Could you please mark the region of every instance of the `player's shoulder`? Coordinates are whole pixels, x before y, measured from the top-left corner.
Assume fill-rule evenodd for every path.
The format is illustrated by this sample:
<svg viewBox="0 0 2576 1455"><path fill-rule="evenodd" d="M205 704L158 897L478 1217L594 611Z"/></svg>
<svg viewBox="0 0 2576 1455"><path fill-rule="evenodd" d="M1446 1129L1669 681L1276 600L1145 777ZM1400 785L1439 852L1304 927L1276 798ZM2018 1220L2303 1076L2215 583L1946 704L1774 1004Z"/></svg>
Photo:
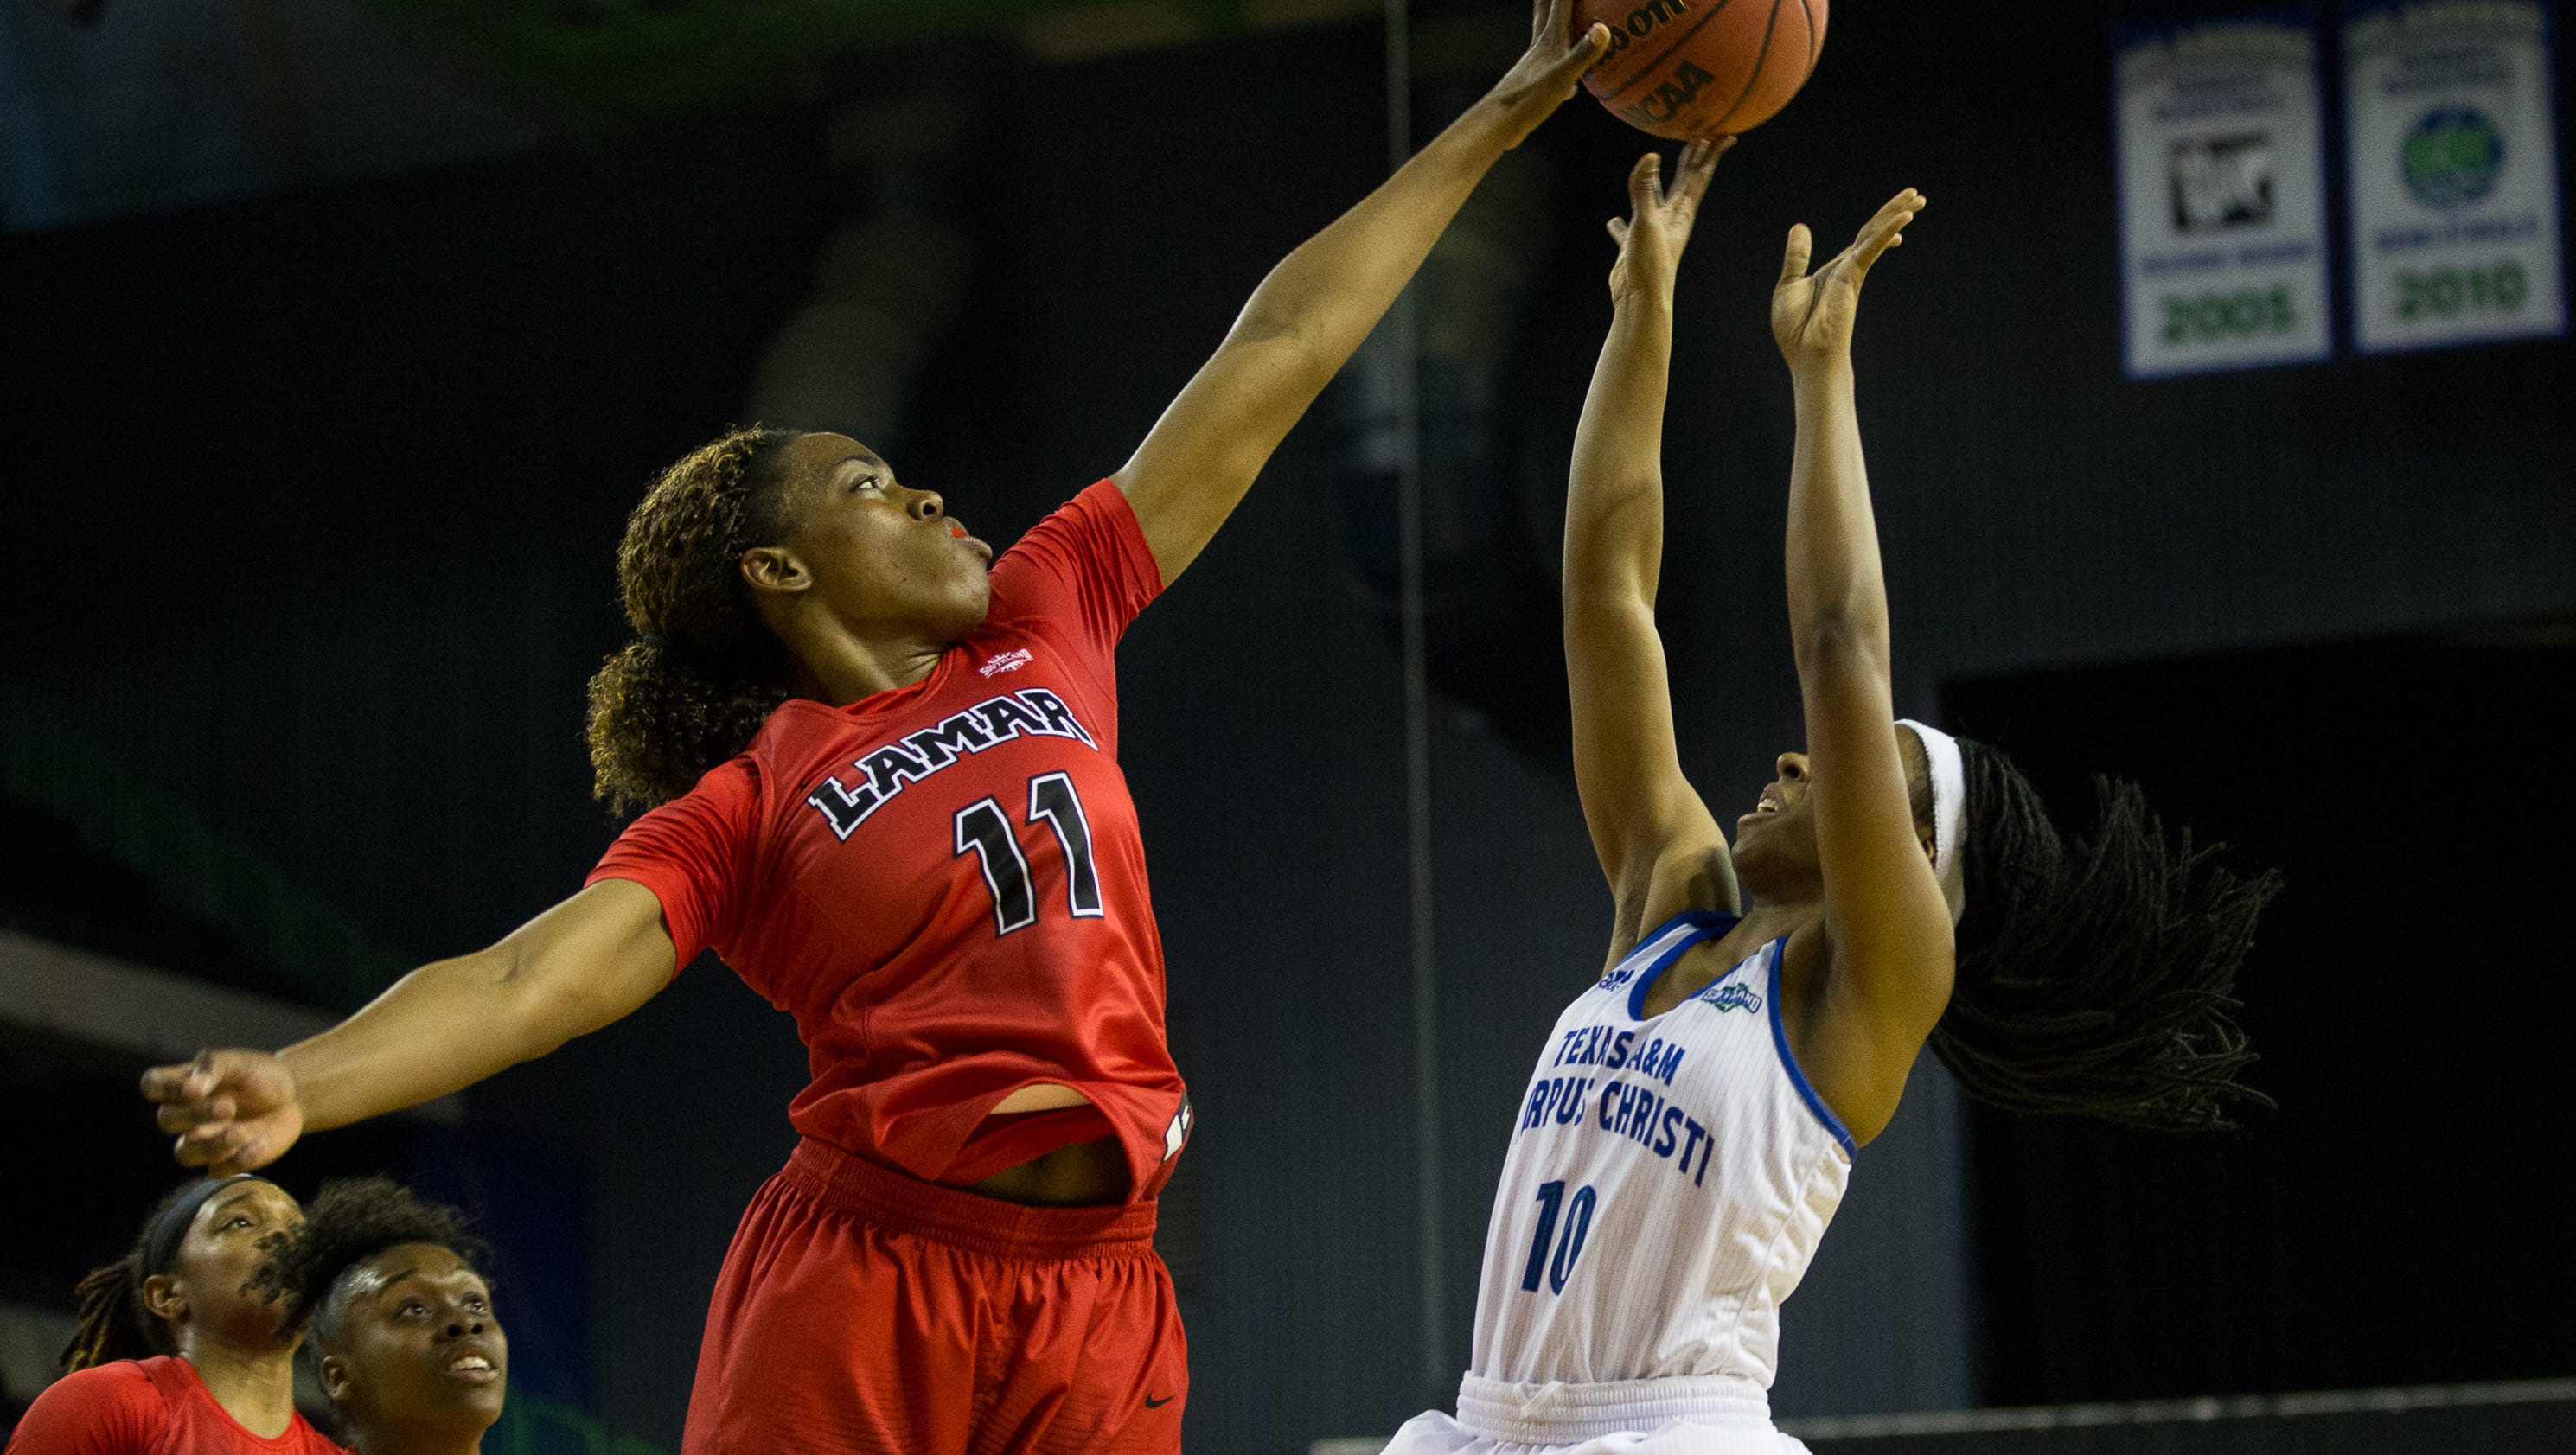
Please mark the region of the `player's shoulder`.
<svg viewBox="0 0 2576 1455"><path fill-rule="evenodd" d="M1082 488L1046 512L1020 541L1027 542L1034 538L1042 542L1049 534L1104 528L1115 530L1135 524L1136 517L1127 496L1114 477L1105 477Z"/></svg>
<svg viewBox="0 0 2576 1455"><path fill-rule="evenodd" d="M160 1355L141 1360L117 1360L67 1374L50 1386L48 1391L68 1389L89 1393L157 1399L159 1389L174 1371L169 1366L183 1364L174 1356Z"/></svg>
<svg viewBox="0 0 2576 1455"><path fill-rule="evenodd" d="M749 816L759 805L763 780L768 776L756 750L748 749L706 770L686 792L652 807L629 825L629 833L645 830L650 825L737 819Z"/></svg>
<svg viewBox="0 0 2576 1455"><path fill-rule="evenodd" d="M1085 581L1111 585L1119 593L1151 599L1164 585L1142 527L1123 489L1111 478L1097 481L1044 515L992 563L993 615L1004 618L1064 610L1064 595Z"/></svg>
<svg viewBox="0 0 2576 1455"><path fill-rule="evenodd" d="M17 1434L34 1442L29 1448L72 1450L113 1449L120 1438L134 1438L162 1428L169 1419L170 1404L148 1365L164 1363L168 1355L144 1361L122 1360L96 1365L64 1375L39 1393L21 1420Z"/></svg>

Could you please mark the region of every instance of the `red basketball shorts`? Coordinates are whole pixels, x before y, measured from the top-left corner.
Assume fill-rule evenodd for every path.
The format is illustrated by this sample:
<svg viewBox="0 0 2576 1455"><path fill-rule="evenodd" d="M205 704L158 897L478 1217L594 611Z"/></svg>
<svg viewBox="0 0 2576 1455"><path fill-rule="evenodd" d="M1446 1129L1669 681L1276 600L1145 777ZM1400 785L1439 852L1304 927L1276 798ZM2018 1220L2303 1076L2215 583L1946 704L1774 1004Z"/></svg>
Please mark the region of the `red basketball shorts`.
<svg viewBox="0 0 2576 1455"><path fill-rule="evenodd" d="M687 1455L1175 1455L1187 1393L1186 1346L1169 1273L1151 1245L1154 1204L1069 1209L1022 1207L919 1181L808 1138L751 1203L729 1250L711 1305L682 1446Z"/></svg>

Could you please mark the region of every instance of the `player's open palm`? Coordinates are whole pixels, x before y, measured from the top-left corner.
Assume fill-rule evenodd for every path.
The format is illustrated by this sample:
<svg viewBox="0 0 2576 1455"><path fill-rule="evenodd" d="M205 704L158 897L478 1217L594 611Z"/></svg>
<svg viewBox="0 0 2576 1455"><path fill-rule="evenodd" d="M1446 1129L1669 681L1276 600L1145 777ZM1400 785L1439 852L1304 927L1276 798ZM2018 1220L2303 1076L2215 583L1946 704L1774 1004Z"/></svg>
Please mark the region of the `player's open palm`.
<svg viewBox="0 0 2576 1455"><path fill-rule="evenodd" d="M1609 279L1614 304L1641 288L1656 290L1669 300L1675 272L1718 160L1736 141L1730 136L1693 141L1682 151L1675 184L1668 192L1662 184L1660 155L1649 151L1632 169L1629 179L1631 214L1627 219L1611 219L1606 226L1620 250Z"/></svg>
<svg viewBox="0 0 2576 1455"><path fill-rule="evenodd" d="M1923 195L1909 187L1883 206L1849 247L1810 274L1812 237L1805 224L1794 225L1788 237L1782 271L1773 296L1771 316L1775 339L1791 368L1846 357L1853 334L1859 294L1868 271L1885 252L1901 243L1903 230L1928 203Z"/></svg>
<svg viewBox="0 0 2576 1455"><path fill-rule="evenodd" d="M209 1050L189 1062L151 1068L141 1080L142 1095L159 1105L156 1120L163 1131L178 1134L175 1153L181 1164L204 1167L217 1176L257 1169L280 1157L300 1136L304 1119L292 1075L274 1055L248 1050Z"/></svg>

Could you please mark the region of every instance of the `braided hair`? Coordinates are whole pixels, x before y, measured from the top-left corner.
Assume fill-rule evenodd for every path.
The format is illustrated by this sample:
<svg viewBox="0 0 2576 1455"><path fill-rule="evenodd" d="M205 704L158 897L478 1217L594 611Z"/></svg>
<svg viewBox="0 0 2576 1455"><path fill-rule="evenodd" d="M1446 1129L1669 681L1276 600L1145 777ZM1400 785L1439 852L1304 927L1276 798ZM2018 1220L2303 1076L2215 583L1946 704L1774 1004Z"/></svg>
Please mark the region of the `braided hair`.
<svg viewBox="0 0 2576 1455"><path fill-rule="evenodd" d="M741 752L789 691L790 665L786 650L759 616L738 565L745 549L778 541L786 532L785 485L775 454L795 433L758 425L735 429L684 457L660 474L630 517L617 557L624 612L640 638L609 657L589 682L587 732L597 795L619 812L658 805L685 794L704 773Z"/></svg>
<svg viewBox="0 0 2576 1455"><path fill-rule="evenodd" d="M329 1182L305 1208L305 1223L260 1275L261 1286L279 1295L282 1327L296 1332L318 1323L317 1334L329 1339L335 1319L330 1297L343 1276L358 1263L389 1248L407 1244L443 1246L479 1272L491 1262L490 1246L466 1233L467 1219L458 1208L425 1200L394 1181L380 1176Z"/></svg>
<svg viewBox="0 0 2576 1455"><path fill-rule="evenodd" d="M74 1333L58 1358L67 1373L103 1364L176 1353L177 1347L165 1320L152 1312L145 1299L148 1279L171 1268L197 1210L220 1188L237 1181L268 1181L264 1178L195 1178L174 1186L158 1201L144 1219L131 1249L119 1259L90 1271L74 1286L77 1309Z"/></svg>
<svg viewBox="0 0 2576 1455"><path fill-rule="evenodd" d="M2222 844L2197 845L2188 829L2169 831L2135 784L2096 777L2096 822L2089 835L2062 834L2033 786L2003 752L1962 738L1967 803L1966 913L1957 930L1954 994L1929 1043L1966 1092L1991 1104L2019 1112L2084 1114L2146 1129L2225 1129L2230 1098L2269 1107L2271 1100L2235 1079L2256 1058L2231 1014L2241 1005L2231 994L2260 913L2282 886L2277 871L2244 878L2213 862Z"/></svg>

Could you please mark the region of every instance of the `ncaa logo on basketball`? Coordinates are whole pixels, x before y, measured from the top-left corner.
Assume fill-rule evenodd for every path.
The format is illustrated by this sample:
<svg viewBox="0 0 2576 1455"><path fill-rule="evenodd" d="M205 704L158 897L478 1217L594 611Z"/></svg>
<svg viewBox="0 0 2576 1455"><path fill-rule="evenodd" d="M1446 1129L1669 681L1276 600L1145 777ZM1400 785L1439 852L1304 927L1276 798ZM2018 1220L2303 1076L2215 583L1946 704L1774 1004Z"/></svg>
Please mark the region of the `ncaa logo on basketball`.
<svg viewBox="0 0 2576 1455"><path fill-rule="evenodd" d="M1714 77L1691 61L1683 60L1676 66L1670 78L1658 84L1653 92L1629 108L1633 118L1651 122L1668 122L1697 95L1701 88L1713 82Z"/></svg>

